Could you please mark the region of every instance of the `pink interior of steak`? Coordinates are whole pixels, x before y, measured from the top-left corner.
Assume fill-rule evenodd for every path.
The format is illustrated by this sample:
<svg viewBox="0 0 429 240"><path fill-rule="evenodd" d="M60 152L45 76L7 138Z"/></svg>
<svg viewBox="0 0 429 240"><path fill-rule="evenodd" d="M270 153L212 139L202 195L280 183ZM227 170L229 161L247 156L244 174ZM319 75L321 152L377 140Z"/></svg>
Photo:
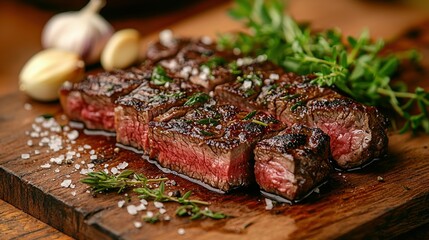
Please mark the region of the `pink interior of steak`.
<svg viewBox="0 0 429 240"><path fill-rule="evenodd" d="M266 163L258 162L255 163L255 173L256 181L262 186L265 191L276 193L289 199L295 199L297 192L297 181L293 173L288 170L284 165L279 163L283 161L270 161Z"/></svg>
<svg viewBox="0 0 429 240"><path fill-rule="evenodd" d="M140 149L147 150L149 146L148 135L148 121L141 118L144 118L139 115L135 109L129 108L125 108L120 106L115 108L115 122L116 133L117 142L122 144L127 145Z"/></svg>
<svg viewBox="0 0 429 240"><path fill-rule="evenodd" d="M212 151L210 147L202 145L198 143L193 143L190 139L177 136L173 134L163 134L162 130L156 129L150 140L151 144L151 157L155 156L159 163L163 166L184 174L218 188L223 191L227 191L234 187L248 185L251 178L251 172L249 160L251 156L250 148L244 144L242 144L230 150L226 150L222 153Z"/></svg>
<svg viewBox="0 0 429 240"><path fill-rule="evenodd" d="M65 110L67 115L73 120L79 121L83 122L88 129L100 129L108 131L115 131L114 124L114 105L110 103L105 102L102 104L92 104L84 100L81 93L76 91L72 91L67 95L63 96L61 101Z"/></svg>

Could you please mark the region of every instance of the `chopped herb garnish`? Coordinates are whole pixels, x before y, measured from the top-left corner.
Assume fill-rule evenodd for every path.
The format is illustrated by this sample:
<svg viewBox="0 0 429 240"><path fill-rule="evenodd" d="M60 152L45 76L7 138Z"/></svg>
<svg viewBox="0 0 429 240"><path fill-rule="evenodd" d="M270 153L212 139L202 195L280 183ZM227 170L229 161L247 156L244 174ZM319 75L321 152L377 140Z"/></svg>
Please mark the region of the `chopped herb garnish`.
<svg viewBox="0 0 429 240"><path fill-rule="evenodd" d="M230 62L228 65L228 68L231 73L235 75L241 74L241 70L239 69L237 64L236 61L232 61L234 62Z"/></svg>
<svg viewBox="0 0 429 240"><path fill-rule="evenodd" d="M214 134L214 133L203 130L200 130L200 133L205 136L213 136Z"/></svg>
<svg viewBox="0 0 429 240"><path fill-rule="evenodd" d="M268 124L258 120L252 119L252 121L250 122L252 122L265 127L269 125Z"/></svg>
<svg viewBox="0 0 429 240"><path fill-rule="evenodd" d="M144 217L143 219L145 222L153 224L159 222L160 220L160 215L159 213L151 217Z"/></svg>
<svg viewBox="0 0 429 240"><path fill-rule="evenodd" d="M254 89L249 89L244 92L244 96L247 97L254 95L256 92Z"/></svg>
<svg viewBox="0 0 429 240"><path fill-rule="evenodd" d="M401 59L407 58L413 61L419 58L415 51L402 52L395 54L381 54L385 43L381 40L373 41L366 30L357 38L345 36L337 30L314 31L307 25L298 24L291 16L285 14L284 1L278 0L236 0L236 4L230 13L232 17L238 20L244 20L245 25L249 28L249 33L228 34L221 37L218 42L221 49L231 49L238 50L245 55L255 56L265 54L268 59L281 66L286 70L300 74L313 74L317 77L310 82L319 86L335 87L343 93L362 103L394 110L401 117L406 120L403 131L411 130L415 131L421 129L429 134L429 92L420 87L410 91L406 87L399 87L391 82L391 77L396 73Z"/></svg>
<svg viewBox="0 0 429 240"><path fill-rule="evenodd" d="M210 96L208 94L199 92L192 95L184 104L184 106L192 106L198 103L203 103L207 102L210 98Z"/></svg>
<svg viewBox="0 0 429 240"><path fill-rule="evenodd" d="M203 118L205 119L201 119L196 122L199 124L209 125L210 124L215 126L219 124L219 121L212 118Z"/></svg>
<svg viewBox="0 0 429 240"><path fill-rule="evenodd" d="M245 120L249 120L255 116L257 112L258 111L254 110L250 112L242 119Z"/></svg>
<svg viewBox="0 0 429 240"><path fill-rule="evenodd" d="M201 65L204 66L205 66L209 68L210 69L212 69L218 66L222 66L223 65L227 62L226 61L224 58L221 57L215 56L211 58L206 62Z"/></svg>
<svg viewBox="0 0 429 240"><path fill-rule="evenodd" d="M158 65L154 67L151 78L151 82L156 85L164 85L168 82L171 82L172 80L171 78L167 76L167 72L166 71L162 66Z"/></svg>
<svg viewBox="0 0 429 240"><path fill-rule="evenodd" d="M294 111L300 106L304 106L304 102L300 101L298 101L298 102L291 106L290 111Z"/></svg>
<svg viewBox="0 0 429 240"><path fill-rule="evenodd" d="M199 219L203 217L208 217L214 219L222 219L227 217L224 213L214 212L206 208L207 209L202 209L196 205L184 205L176 209L176 215L181 216L190 216L191 221L192 220Z"/></svg>

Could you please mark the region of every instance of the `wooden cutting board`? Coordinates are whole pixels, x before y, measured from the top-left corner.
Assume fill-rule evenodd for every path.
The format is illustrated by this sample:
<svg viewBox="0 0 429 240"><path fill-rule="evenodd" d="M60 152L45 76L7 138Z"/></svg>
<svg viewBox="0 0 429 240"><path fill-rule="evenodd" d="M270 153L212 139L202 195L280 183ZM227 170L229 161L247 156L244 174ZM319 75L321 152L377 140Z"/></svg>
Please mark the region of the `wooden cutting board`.
<svg viewBox="0 0 429 240"><path fill-rule="evenodd" d="M80 239L104 239L108 238L133 239L273 239L314 239L389 238L412 229L429 221L429 136L421 134L417 136L390 134L389 152L387 157L362 170L348 173L334 172L328 183L320 188L320 193L314 194L298 205L277 205L271 210L266 210L265 200L258 192L256 188L245 189L224 195L213 192L172 174L163 173L154 165L141 158L142 155L123 149L116 153L114 137L86 135L80 130L79 137L71 148L75 150L87 144L92 147L82 152L82 158L75 160L73 164L52 165L49 169L40 167L49 162L49 159L67 153L67 148L56 152L42 152L38 155L33 154L35 149L42 149L36 145L37 140L33 139L33 146L28 146L28 140L32 139L25 132L31 132L35 117L45 114L52 114L63 124L61 107L57 103L45 104L37 103L18 93L0 97L0 198L73 237ZM167 187L169 191L178 190L182 192L192 190L195 197L212 202L211 209L224 212L232 217L221 220L191 220L184 218L172 217L171 221L165 221L155 224L143 223L142 228L136 228L132 222L140 221L145 211L133 216L127 213L127 209L116 206L119 200L132 198L125 206L138 203L136 196L130 192L128 197L114 193L93 195L87 192L87 187L78 181L84 176L79 173L90 161L90 150L94 150L99 157L95 164L95 169L103 169L105 164L109 164L109 169L123 162L129 163L128 168L152 177L165 176L177 182L177 186ZM221 30L235 29L239 26L226 24L227 28L213 29L207 30L203 25L229 22L223 18L219 18L222 7L204 16L204 21L189 20L173 26L178 33L196 33L189 28L201 28L201 34L213 35ZM173 216L177 204L166 204L167 214ZM75 188L65 188L60 185L65 179L70 179ZM177 234L180 227L186 231L184 235ZM24 153L31 153L28 159L21 158ZM77 170L74 164L79 164L82 168ZM150 36L145 40L149 41L156 36ZM149 204L151 210L155 211L154 205ZM385 181L379 181L377 177L382 177Z"/></svg>

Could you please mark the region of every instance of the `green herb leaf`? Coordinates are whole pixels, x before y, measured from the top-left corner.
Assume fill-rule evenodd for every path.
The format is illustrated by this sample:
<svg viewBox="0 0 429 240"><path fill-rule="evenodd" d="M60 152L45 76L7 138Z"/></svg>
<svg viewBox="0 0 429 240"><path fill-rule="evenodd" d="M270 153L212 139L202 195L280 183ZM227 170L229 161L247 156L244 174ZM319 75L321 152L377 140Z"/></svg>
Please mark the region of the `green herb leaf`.
<svg viewBox="0 0 429 240"><path fill-rule="evenodd" d="M158 65L154 67L151 78L151 82L156 85L164 85L168 82L172 82L172 80L171 78L167 76L167 72L166 71L162 66Z"/></svg>
<svg viewBox="0 0 429 240"><path fill-rule="evenodd" d="M209 125L213 125L215 126L219 124L219 121L212 118L203 118L205 119L201 119L196 122L199 124Z"/></svg>
<svg viewBox="0 0 429 240"><path fill-rule="evenodd" d="M208 94L199 92L192 95L184 104L184 106L192 106L198 103L202 103L202 104L207 102L210 98L210 96Z"/></svg>
<svg viewBox="0 0 429 240"><path fill-rule="evenodd" d="M235 7L230 11L230 15L237 20L242 20L249 29L250 34L240 33L223 35L218 43L220 48L240 50L241 54L255 56L265 54L268 59L290 71L300 74L313 74L317 77L310 82L325 87L335 87L343 93L356 100L363 103L393 110L401 117L405 119L406 123L403 129L422 130L429 133L429 115L427 110L429 106L429 94L426 90L421 93L406 92L404 88L399 89L391 83L391 77L396 72L400 59L408 58L413 61L420 58L415 51L409 51L388 55L380 55L385 43L381 40L372 41L368 31L364 31L358 38L345 37L337 30L328 30L314 33L308 26L300 25L290 16L284 13L283 0L236 0ZM410 109L418 109L417 114L411 114ZM244 95L250 96L254 93L250 91ZM347 39L348 43L344 43L341 39ZM244 81L243 77L237 81ZM406 108L400 107L406 104Z"/></svg>
<svg viewBox="0 0 429 240"><path fill-rule="evenodd" d="M255 116L257 112L258 111L254 110L250 112L242 119L245 120L249 120Z"/></svg>

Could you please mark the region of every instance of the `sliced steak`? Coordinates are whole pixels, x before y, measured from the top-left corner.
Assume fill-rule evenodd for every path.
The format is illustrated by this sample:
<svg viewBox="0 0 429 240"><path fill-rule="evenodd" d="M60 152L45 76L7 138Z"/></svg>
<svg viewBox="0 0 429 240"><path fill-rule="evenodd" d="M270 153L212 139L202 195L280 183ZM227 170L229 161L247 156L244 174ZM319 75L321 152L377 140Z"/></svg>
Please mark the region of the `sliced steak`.
<svg viewBox="0 0 429 240"><path fill-rule="evenodd" d="M249 185L253 180L253 148L256 142L271 135L282 128L282 124L271 116L259 111L252 112L242 111L235 106L227 105L220 105L211 99L206 103L199 106L186 106L176 107L157 117L149 124L150 130L150 158L156 158L161 165L210 185L223 191L228 191L237 187Z"/></svg>
<svg viewBox="0 0 429 240"><path fill-rule="evenodd" d="M153 81L145 81L140 86L130 93L119 98L116 102L117 106L115 109L115 127L117 132L116 137L118 143L119 143L148 151L148 124L153 118L163 113L173 107L181 105L185 102L187 97L194 91L202 90L201 88L188 84L188 82L177 78L160 85L153 84Z"/></svg>
<svg viewBox="0 0 429 240"><path fill-rule="evenodd" d="M178 77L190 80L194 84L204 87L206 92L212 91L216 85L234 80L234 74L227 65L231 60L238 58L233 53L229 52L220 51L216 49L216 45L212 43L208 43L201 40L193 40L179 51L175 57L159 61L160 65L167 69Z"/></svg>
<svg viewBox="0 0 429 240"><path fill-rule="evenodd" d="M130 92L137 87L151 75L147 70L148 66L143 66L140 68L135 68L125 71L120 70L112 72L106 72L90 75L81 82L77 83L68 83L64 84L60 91L60 101L65 113L71 120L83 122L88 129L99 129L109 131L115 131L114 124L114 103L117 98Z"/></svg>
<svg viewBox="0 0 429 240"><path fill-rule="evenodd" d="M376 158L382 157L387 152L387 122L385 117L374 107L364 105L343 96L331 89L314 86L307 83L314 76L298 76L292 73L288 73L267 77L257 73L251 73L239 78L235 81L218 86L215 91L215 96L219 99L238 105L245 109L259 109L271 114L288 125L299 123L311 127L316 127L321 129L331 137L331 150L334 160L340 168L348 169L357 167ZM255 77L259 81L254 81Z"/></svg>
<svg viewBox="0 0 429 240"><path fill-rule="evenodd" d="M328 176L331 170L331 166L329 162L329 136L324 133L319 129L315 128L310 128L300 125L293 125L272 138L266 139L258 143L254 151L255 157L255 174L256 180L262 190L267 192L276 194L292 201L299 200L304 197L316 186L323 182Z"/></svg>

